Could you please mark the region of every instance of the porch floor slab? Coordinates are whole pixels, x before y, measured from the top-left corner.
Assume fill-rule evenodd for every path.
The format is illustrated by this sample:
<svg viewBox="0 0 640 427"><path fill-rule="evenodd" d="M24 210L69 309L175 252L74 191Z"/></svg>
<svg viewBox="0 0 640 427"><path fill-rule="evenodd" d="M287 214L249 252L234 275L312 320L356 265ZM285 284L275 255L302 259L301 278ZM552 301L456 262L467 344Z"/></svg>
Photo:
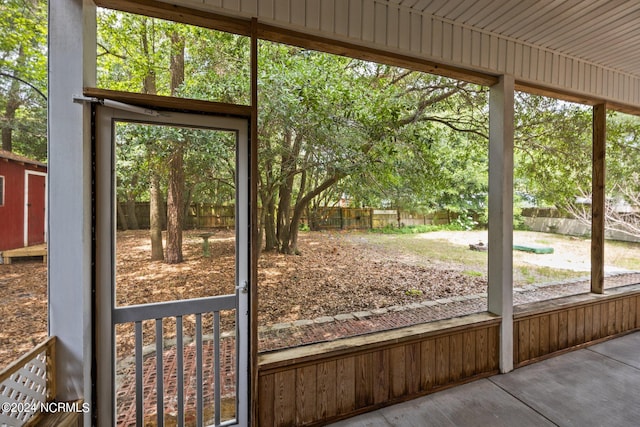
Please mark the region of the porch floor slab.
<svg viewBox="0 0 640 427"><path fill-rule="evenodd" d="M631 334L583 349L558 356L518 369L510 373L496 376L446 390L332 424L333 427L372 426L515 426L630 426L637 425L640 418L640 406L636 405L640 392L640 331Z"/></svg>

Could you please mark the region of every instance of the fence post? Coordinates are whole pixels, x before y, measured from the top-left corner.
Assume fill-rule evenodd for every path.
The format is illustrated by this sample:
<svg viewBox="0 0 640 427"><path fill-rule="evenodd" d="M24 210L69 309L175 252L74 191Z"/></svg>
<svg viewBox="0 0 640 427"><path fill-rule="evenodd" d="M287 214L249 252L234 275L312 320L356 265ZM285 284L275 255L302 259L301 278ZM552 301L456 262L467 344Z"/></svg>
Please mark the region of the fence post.
<svg viewBox="0 0 640 427"><path fill-rule="evenodd" d="M339 207L340 226L340 230L343 230L344 228L343 207Z"/></svg>

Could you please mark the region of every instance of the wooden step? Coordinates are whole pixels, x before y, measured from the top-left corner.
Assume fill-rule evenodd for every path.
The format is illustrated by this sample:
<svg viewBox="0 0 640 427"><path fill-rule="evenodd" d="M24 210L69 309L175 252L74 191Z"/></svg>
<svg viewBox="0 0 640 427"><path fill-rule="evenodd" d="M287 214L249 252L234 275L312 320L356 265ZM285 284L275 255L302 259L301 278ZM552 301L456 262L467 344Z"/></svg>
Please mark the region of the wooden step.
<svg viewBox="0 0 640 427"><path fill-rule="evenodd" d="M11 264L14 258L31 257L43 257L43 262L46 263L47 261L47 243L43 244L3 251L0 254L4 264Z"/></svg>

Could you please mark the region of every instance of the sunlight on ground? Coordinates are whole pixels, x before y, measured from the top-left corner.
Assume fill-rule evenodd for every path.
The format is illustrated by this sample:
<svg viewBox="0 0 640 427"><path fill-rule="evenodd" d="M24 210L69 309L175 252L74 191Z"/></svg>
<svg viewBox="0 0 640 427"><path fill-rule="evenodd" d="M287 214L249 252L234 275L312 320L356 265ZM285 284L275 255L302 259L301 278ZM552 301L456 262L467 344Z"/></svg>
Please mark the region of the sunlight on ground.
<svg viewBox="0 0 640 427"><path fill-rule="evenodd" d="M536 254L518 251L513 251L514 263L521 263L550 268L568 270L578 272L590 272L590 239L545 233L521 231L514 231L513 245L534 245L554 248L554 254ZM419 239L436 240L443 240L466 248L469 244L488 243L488 232L484 230L475 230L473 231L438 231L417 235ZM605 265L605 272L610 273L632 271L627 268L615 265Z"/></svg>

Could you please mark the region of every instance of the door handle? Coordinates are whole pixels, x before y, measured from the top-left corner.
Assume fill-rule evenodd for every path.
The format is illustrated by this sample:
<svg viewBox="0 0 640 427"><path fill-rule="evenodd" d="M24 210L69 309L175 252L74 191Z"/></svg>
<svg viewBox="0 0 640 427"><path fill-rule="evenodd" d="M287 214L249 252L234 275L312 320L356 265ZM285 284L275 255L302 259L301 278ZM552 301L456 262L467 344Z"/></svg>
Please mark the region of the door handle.
<svg viewBox="0 0 640 427"><path fill-rule="evenodd" d="M247 293L248 291L248 283L246 280L242 280L240 285L236 286L236 290L240 290L242 294L243 293Z"/></svg>

